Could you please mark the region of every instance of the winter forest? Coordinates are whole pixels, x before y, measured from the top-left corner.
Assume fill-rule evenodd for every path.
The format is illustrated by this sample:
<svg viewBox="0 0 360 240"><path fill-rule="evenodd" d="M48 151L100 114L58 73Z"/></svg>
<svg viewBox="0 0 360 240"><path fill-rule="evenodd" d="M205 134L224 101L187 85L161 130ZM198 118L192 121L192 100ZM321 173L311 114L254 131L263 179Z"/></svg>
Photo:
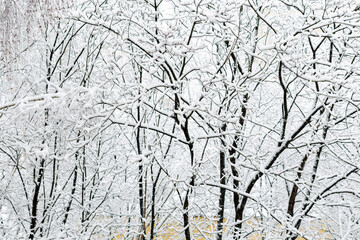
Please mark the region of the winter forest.
<svg viewBox="0 0 360 240"><path fill-rule="evenodd" d="M0 0L0 239L122 239L141 240L164 239L198 240L255 239L360 239L360 0L18 0Z"/></svg>

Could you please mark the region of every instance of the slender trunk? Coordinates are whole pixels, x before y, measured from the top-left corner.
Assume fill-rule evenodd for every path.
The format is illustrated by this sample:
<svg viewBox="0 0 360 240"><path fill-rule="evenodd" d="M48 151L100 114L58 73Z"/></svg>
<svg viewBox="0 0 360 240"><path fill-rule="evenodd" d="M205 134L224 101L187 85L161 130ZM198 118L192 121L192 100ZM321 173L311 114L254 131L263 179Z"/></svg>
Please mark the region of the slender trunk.
<svg viewBox="0 0 360 240"><path fill-rule="evenodd" d="M78 164L80 167L79 156L79 151L76 151L75 155L75 159L76 163L75 167L73 171L74 173L74 177L71 192L70 198L68 204L68 205L65 210L65 214L63 222L64 226L65 225L67 221L69 212L71 208L72 202L76 189L77 180L78 174ZM79 143L80 139L80 130L77 135L78 139L77 138L77 143Z"/></svg>
<svg viewBox="0 0 360 240"><path fill-rule="evenodd" d="M72 201L73 200L76 189L77 178L78 172L78 165L76 165L73 171L74 171L74 176L72 186L71 192L70 199L67 206L65 210L65 214L63 222L63 225L65 225L67 221L70 210L71 209Z"/></svg>
<svg viewBox="0 0 360 240"><path fill-rule="evenodd" d="M222 240L223 228L224 215L225 205L226 189L221 187L220 189L219 206L218 204L219 211L218 209L217 235L217 240ZM224 139L225 137L224 135L221 139L221 144L223 148L224 149L221 149L219 158L220 158L220 182L221 186L226 184L225 171L225 151L226 143ZM221 128L221 132L222 132L226 131L227 125L223 124Z"/></svg>
<svg viewBox="0 0 360 240"><path fill-rule="evenodd" d="M309 153L307 153L303 158L297 172L297 177L293 186L289 199L288 203L288 207L287 212L291 217L294 216L294 210L298 188L297 182L301 179L303 171L309 156Z"/></svg>
<svg viewBox="0 0 360 240"><path fill-rule="evenodd" d="M195 173L193 173L190 180L189 188L186 193L184 202L183 207L183 224L185 229L184 231L186 240L191 240L191 234L189 222L189 213L188 215L189 209L189 196L193 189L195 182ZM188 143L189 150L190 154L190 160L192 170L194 167L194 144L191 140L188 127L188 119L186 116L182 116L186 119L183 125L181 123L181 128L184 134L185 138Z"/></svg>
<svg viewBox="0 0 360 240"><path fill-rule="evenodd" d="M231 148L229 152L230 157L231 169L233 180L233 188L237 190L239 189L238 172L236 168L236 153L238 146L238 142L240 138L239 135L236 135ZM236 223L234 233L234 238L237 239L239 238L241 231L242 225L241 221L242 221L243 206L239 206L240 202L240 198L239 194L234 192L233 195L233 200L235 211L235 221ZM243 104L241 109L242 113L240 118L239 123L242 129L244 127L245 119L247 112L246 104L249 98L249 94L245 94L243 98Z"/></svg>
<svg viewBox="0 0 360 240"><path fill-rule="evenodd" d="M37 208L39 201L39 197L41 184L43 177L45 161L46 160L42 158L40 161L39 169L38 172L37 177L35 181L35 186L34 193L32 201L31 216L30 228L30 232L29 239L34 239L36 231L37 223Z"/></svg>
<svg viewBox="0 0 360 240"><path fill-rule="evenodd" d="M141 158L139 161L138 168L138 172L139 176L138 181L139 204L140 213L141 219L141 227L140 231L141 233L140 240L144 240L146 235L145 218L145 207L144 203L145 199L144 193L143 178L143 161ZM141 143L140 128L137 128L136 133L136 138L137 154L140 156L142 153L141 147ZM139 124L141 120L141 109L140 104L137 107L137 120ZM139 82L141 85L142 79L142 68L141 67L139 71L140 73ZM139 96L141 94L140 89L138 92ZM139 102L140 103L140 99Z"/></svg>
<svg viewBox="0 0 360 240"><path fill-rule="evenodd" d="M81 222L83 225L87 217L87 208L85 205L86 186L87 176L87 171L85 153L85 147L83 147L83 152L82 161L81 166L82 164L81 173L81 203L82 209L81 218ZM84 231L84 229L81 230Z"/></svg>
<svg viewBox="0 0 360 240"><path fill-rule="evenodd" d="M145 221L144 202L144 196L143 177L143 164L141 159L138 166L138 171L139 177L138 184L139 200L139 204L141 220L141 235L140 239L143 240L146 234L145 224L144 219ZM140 146L139 139L140 129L138 129L137 132L137 145ZM141 151L139 146L138 149L138 154L141 154Z"/></svg>
<svg viewBox="0 0 360 240"><path fill-rule="evenodd" d="M189 223L188 206L189 208L189 189L186 194L183 206L184 213L183 214L183 223L185 230L185 239L187 240L191 240L190 226Z"/></svg>
<svg viewBox="0 0 360 240"><path fill-rule="evenodd" d="M41 237L43 236L43 225L45 222L47 218L47 213L52 204L54 200L53 196L54 194L55 189L57 185L57 164L56 157L54 157L53 159L52 168L52 178L51 187L49 195L49 201L51 201L47 204L44 204L43 219L42 217L41 225L40 229ZM55 156L56 156L57 142L57 136L55 136L54 143L54 152ZM45 192L45 189L44 190ZM45 193L44 194L45 196Z"/></svg>

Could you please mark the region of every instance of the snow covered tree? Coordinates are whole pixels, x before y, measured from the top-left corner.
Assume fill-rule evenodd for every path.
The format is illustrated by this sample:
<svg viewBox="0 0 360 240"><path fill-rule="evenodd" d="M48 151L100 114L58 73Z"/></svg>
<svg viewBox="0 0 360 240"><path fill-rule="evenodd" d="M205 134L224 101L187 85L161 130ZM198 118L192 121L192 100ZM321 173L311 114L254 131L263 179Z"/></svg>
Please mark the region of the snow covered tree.
<svg viewBox="0 0 360 240"><path fill-rule="evenodd" d="M328 0L324 1L252 0L190 1L173 0L85 1L29 1L21 5L6 1L2 8L0 18L4 20L0 62L1 101L0 106L0 149L1 167L0 234L7 239L91 238L160 239L168 237L175 239L245 239L249 237L268 239L313 239L322 238L348 239L360 236L358 228L360 216L359 206L359 85L360 13L355 1ZM37 24L31 25L21 14Z"/></svg>

